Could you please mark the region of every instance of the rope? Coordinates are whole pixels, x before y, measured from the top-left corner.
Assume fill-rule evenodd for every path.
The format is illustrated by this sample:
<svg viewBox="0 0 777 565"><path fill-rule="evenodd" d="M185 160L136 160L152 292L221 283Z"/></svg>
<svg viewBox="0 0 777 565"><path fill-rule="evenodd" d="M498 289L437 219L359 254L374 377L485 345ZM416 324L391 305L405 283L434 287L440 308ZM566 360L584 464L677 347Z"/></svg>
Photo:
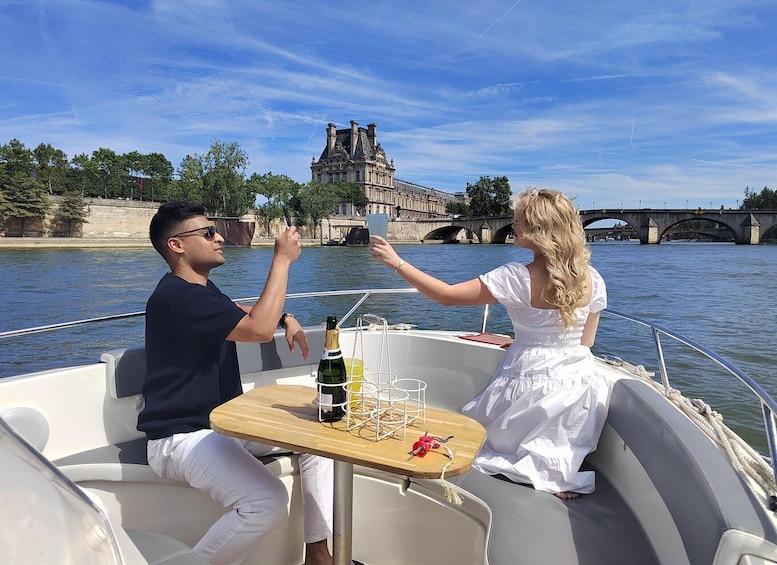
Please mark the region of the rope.
<svg viewBox="0 0 777 565"><path fill-rule="evenodd" d="M723 416L701 399L688 399L678 390L664 385L652 379L654 373L649 372L641 365L636 366L621 360L616 361L608 359L608 363L618 366L628 371L651 385L660 392L676 406L709 437L718 444L735 470L742 475L749 477L762 487L768 496L777 494L777 487L771 467L764 461L763 457L744 440L723 423Z"/></svg>
<svg viewBox="0 0 777 565"><path fill-rule="evenodd" d="M444 444L441 444L447 453L449 461L443 466L440 478L438 480L443 489L447 502L456 506L461 506L463 501L457 489L449 482L445 478L445 474L447 470L453 463L454 454L448 446Z"/></svg>

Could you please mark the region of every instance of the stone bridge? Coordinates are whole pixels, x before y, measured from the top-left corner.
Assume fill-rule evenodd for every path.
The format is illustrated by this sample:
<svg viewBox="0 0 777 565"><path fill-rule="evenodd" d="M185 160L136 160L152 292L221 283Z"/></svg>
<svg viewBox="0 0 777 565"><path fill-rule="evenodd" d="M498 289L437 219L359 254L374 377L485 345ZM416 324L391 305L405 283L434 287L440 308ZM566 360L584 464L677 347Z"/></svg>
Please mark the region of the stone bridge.
<svg viewBox="0 0 777 565"><path fill-rule="evenodd" d="M584 227L601 220L617 220L632 226L642 244L659 244L664 233L684 222L695 220L708 220L717 223L719 227L728 230L737 244L759 244L767 233L777 228L777 211L738 210L636 209L604 209L579 211ZM425 242L438 241L445 243L464 241L484 243L505 243L512 235L512 215L504 216L472 217L463 217L441 220L416 220L412 222L420 240Z"/></svg>

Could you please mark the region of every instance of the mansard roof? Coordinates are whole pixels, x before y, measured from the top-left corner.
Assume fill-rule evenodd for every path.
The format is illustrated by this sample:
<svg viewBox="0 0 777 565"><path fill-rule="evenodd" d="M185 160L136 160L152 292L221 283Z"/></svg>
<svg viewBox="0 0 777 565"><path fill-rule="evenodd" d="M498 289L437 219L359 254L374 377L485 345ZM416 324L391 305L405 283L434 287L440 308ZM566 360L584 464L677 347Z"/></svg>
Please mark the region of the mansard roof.
<svg viewBox="0 0 777 565"><path fill-rule="evenodd" d="M328 142L325 146L318 161L320 163L325 163L331 160L342 160L342 158L357 160L378 160L380 155L385 160L385 153L378 141L373 147L366 128L359 127L356 139L356 145L353 152L351 150L351 128L345 128L336 130L335 144L331 156L330 154Z"/></svg>
<svg viewBox="0 0 777 565"><path fill-rule="evenodd" d="M397 190L406 194L411 194L419 197L431 196L445 202L454 201L457 199L453 194L436 189L420 185L407 181L394 178L394 188Z"/></svg>

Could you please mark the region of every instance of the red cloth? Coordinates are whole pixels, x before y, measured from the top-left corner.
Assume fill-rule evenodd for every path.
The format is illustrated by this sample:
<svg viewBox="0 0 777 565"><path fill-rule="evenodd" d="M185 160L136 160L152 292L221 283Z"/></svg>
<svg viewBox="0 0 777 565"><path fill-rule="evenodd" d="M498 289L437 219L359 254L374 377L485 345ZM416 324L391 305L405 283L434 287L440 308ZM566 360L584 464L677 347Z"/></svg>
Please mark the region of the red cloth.
<svg viewBox="0 0 777 565"><path fill-rule="evenodd" d="M462 339L495 345L497 345L506 350L514 341L514 339L507 336L495 334L488 332L471 335L466 335L458 336Z"/></svg>

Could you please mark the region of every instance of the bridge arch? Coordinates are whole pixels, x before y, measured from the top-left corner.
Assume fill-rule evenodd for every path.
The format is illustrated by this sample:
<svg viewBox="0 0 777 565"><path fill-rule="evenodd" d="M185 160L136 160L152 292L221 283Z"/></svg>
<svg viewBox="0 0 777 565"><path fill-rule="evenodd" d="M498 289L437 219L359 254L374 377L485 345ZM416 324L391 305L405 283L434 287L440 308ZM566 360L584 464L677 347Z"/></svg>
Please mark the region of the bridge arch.
<svg viewBox="0 0 777 565"><path fill-rule="evenodd" d="M492 235L491 243L505 244L509 238L514 238L514 230L511 222L509 225L505 225L497 229Z"/></svg>
<svg viewBox="0 0 777 565"><path fill-rule="evenodd" d="M717 228L711 227L703 228L692 230L682 230L688 233L694 233L698 235L703 235L717 241L736 241L737 233L733 227L724 222L708 220L704 221L711 222L718 226ZM663 240L670 241L670 233L681 225L696 221L698 218L688 218L679 220L675 223L668 226L659 236Z"/></svg>
<svg viewBox="0 0 777 565"><path fill-rule="evenodd" d="M453 226L446 226L434 229L422 237L420 241L441 241L444 243L455 243L459 241L458 238L459 234L464 227L451 225Z"/></svg>
<svg viewBox="0 0 777 565"><path fill-rule="evenodd" d="M731 231L737 244L758 244L769 231L777 225L777 211L726 210L722 208L718 210L682 210L674 209L654 210L650 209L590 210L580 212L584 227L602 219L617 219L629 225L636 231L641 243L652 244L659 244L662 236L673 226L685 221L702 219L712 221Z"/></svg>
<svg viewBox="0 0 777 565"><path fill-rule="evenodd" d="M686 221L702 219L714 222L732 234L737 244L757 244L767 237L777 237L777 211L747 210L717 210L659 209L640 208L642 209L584 210L579 211L584 228L600 220L617 220L632 228L641 242L647 244L658 244L663 236L673 227ZM418 220L413 222L416 228L415 235L422 241L436 241L451 242L464 239L481 243L505 243L511 238L513 215L482 217L461 217L441 219ZM462 229L467 231L462 235Z"/></svg>

